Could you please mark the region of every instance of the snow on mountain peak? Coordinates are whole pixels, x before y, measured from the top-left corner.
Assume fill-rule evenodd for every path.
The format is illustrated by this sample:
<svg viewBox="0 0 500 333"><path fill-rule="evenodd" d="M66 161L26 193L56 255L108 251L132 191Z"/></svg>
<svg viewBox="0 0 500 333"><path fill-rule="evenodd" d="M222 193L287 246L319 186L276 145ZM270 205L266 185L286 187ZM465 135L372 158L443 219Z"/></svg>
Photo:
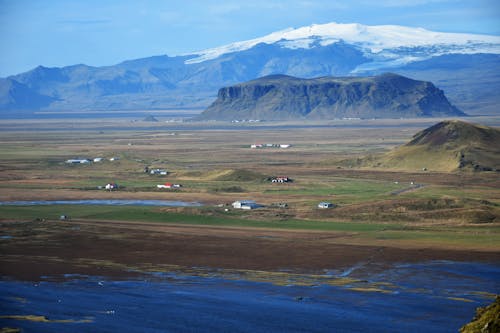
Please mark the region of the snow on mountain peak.
<svg viewBox="0 0 500 333"><path fill-rule="evenodd" d="M247 50L260 43L271 44L278 43L283 47L292 49L301 48L310 48L318 42L323 46L342 41L356 46L372 57L383 56L387 58L395 57L401 48L429 48L433 56L451 53L491 53L500 54L500 36L472 34L435 32L424 29L393 25L387 25L369 26L356 23L345 24L335 23L317 24L295 29L290 28L272 33L263 37L233 43L219 47L203 50L190 55L194 56L185 63L187 64L199 63L208 60L215 59L224 54Z"/></svg>

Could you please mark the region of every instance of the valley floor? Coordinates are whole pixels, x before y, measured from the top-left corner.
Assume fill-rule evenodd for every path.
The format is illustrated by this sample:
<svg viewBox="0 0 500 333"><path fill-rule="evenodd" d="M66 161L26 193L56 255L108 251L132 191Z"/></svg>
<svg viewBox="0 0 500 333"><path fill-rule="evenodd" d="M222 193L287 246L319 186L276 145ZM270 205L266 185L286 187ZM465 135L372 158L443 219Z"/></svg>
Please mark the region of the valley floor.
<svg viewBox="0 0 500 333"><path fill-rule="evenodd" d="M316 272L325 269L344 269L358 265L370 269L396 262L417 262L433 260L500 261L500 180L497 173L445 173L434 171L430 160L428 170L408 170L356 169L350 162L367 155L383 153L409 140L414 133L437 121L433 119L401 120L344 121L316 124L200 124L162 122L153 126L144 122L119 119L105 119L98 121L49 120L26 122L11 120L0 128L0 201L95 199L109 200L126 199L170 200L202 203L202 207L45 206L16 206L0 205L2 275L31 279L41 275L68 274L129 274L147 269L167 270L200 267L271 271L284 270ZM262 208L245 211L231 208L234 200L255 200ZM64 162L69 159L103 157L101 162L73 165ZM144 172L145 167L169 170L167 175L154 175ZM271 183L270 178L285 175L294 181L288 183ZM157 184L182 184L177 189L158 189ZM333 202L336 208L318 209L318 202ZM102 188L109 183L119 184L118 190L107 191ZM487 124L497 124L498 118L480 119ZM251 149L252 144L264 144L263 148ZM277 148L278 144L291 145L286 148ZM68 219L60 222L60 215L66 215Z"/></svg>
<svg viewBox="0 0 500 333"><path fill-rule="evenodd" d="M313 331L392 332L423 330L430 332L454 331L470 320L476 307L488 304L497 293L500 256L500 180L497 172L438 172L429 160L425 167L390 170L374 167L358 167L359 158L384 153L408 141L417 132L439 121L435 119L344 121L320 123L251 124L166 122L161 120L153 124L132 119L82 119L10 120L0 123L0 302L0 331L72 332L77 331L124 331L133 327L142 332L172 331L293 332ZM231 203L237 200L253 200L261 206L251 210L234 209ZM180 203L174 206L149 206L140 204L140 200L167 200ZM476 118L487 125L499 126L500 118ZM74 164L67 160L96 158L96 162ZM318 209L319 202L332 202L333 208ZM290 183L271 182L288 176ZM125 200L135 200L134 205L120 205ZM43 206L25 201L45 201ZM158 169L168 174L151 174ZM116 205L99 205L112 200ZM106 191L106 184L118 186Z"/></svg>

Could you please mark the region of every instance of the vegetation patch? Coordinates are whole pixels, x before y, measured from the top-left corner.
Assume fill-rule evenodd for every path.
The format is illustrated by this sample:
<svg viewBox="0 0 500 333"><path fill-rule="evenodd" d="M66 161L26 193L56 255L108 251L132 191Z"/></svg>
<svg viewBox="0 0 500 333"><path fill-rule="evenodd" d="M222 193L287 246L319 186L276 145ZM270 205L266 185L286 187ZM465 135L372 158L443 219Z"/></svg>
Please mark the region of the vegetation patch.
<svg viewBox="0 0 500 333"><path fill-rule="evenodd" d="M286 214L273 217L267 216L260 219L258 215L248 215L244 211L232 210L226 212L221 208L212 207L194 208L161 208L134 206L66 206L25 206L21 207L9 206L0 207L0 215L7 221L38 221L42 224L47 223L64 226L68 223L77 225L79 221L122 221L196 225L265 228L288 230L318 230L338 232L353 240L364 241L395 241L400 242L441 246L455 246L479 248L498 249L499 228L494 226L488 227L448 227L430 226L412 227L396 222L384 222L360 221L342 222L294 219ZM70 218L69 222L59 222L60 214L67 214ZM273 208L269 211L281 211ZM32 229L24 232L33 233Z"/></svg>
<svg viewBox="0 0 500 333"><path fill-rule="evenodd" d="M238 169L234 170L228 170L213 180L226 181L240 181L244 182L263 181L267 179L268 177L262 174L256 172L243 169Z"/></svg>
<svg viewBox="0 0 500 333"><path fill-rule="evenodd" d="M366 202L344 205L334 209L321 211L317 210L310 213L311 217L316 218L333 218L352 221L386 221L414 223L417 222L428 223L467 224L494 223L498 221L500 217L500 210L496 204L483 200L462 199L456 198L417 198L415 199L397 199Z"/></svg>
<svg viewBox="0 0 500 333"><path fill-rule="evenodd" d="M233 186L221 187L217 187L212 190L214 192L218 192L235 193L241 193L246 192L246 190L240 186L234 185Z"/></svg>
<svg viewBox="0 0 500 333"><path fill-rule="evenodd" d="M5 319L20 320L36 322L55 323L89 323L93 322L93 318L88 318L79 320L71 319L63 319L59 320L55 319L50 319L45 316L35 315L2 315L0 318Z"/></svg>
<svg viewBox="0 0 500 333"><path fill-rule="evenodd" d="M461 333L475 333L479 332L484 333L491 333L500 332L500 296L496 296L495 301L491 304L485 307L481 307L476 310L476 314L470 323L463 326L460 330Z"/></svg>

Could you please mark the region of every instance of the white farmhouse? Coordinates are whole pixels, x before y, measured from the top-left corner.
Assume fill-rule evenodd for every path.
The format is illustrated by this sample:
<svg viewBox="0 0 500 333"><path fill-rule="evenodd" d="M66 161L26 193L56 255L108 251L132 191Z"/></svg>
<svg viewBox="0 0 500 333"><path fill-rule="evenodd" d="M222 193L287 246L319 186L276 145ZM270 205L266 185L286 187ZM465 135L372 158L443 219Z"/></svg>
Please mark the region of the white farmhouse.
<svg viewBox="0 0 500 333"><path fill-rule="evenodd" d="M335 206L332 203L328 202L321 202L318 204L318 208L326 209L327 208L331 208Z"/></svg>
<svg viewBox="0 0 500 333"><path fill-rule="evenodd" d="M105 185L105 189L111 191L117 189L118 189L118 185L115 183L109 183Z"/></svg>
<svg viewBox="0 0 500 333"><path fill-rule="evenodd" d="M233 208L238 209L249 209L247 210L254 209L260 207L255 201L251 200L239 200L241 201L236 201L232 203Z"/></svg>
<svg viewBox="0 0 500 333"><path fill-rule="evenodd" d="M68 159L66 162L66 163L71 164L85 164L90 163L90 160L86 159Z"/></svg>

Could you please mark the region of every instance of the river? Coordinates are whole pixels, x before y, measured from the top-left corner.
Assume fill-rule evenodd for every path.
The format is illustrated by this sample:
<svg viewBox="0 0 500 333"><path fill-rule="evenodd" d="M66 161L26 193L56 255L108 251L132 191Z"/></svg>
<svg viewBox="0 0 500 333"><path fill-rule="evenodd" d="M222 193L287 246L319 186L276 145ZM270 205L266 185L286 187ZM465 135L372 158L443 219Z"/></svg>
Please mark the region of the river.
<svg viewBox="0 0 500 333"><path fill-rule="evenodd" d="M490 303L494 294L499 292L500 264L467 263L444 261L434 261L417 264L397 265L362 276L342 284L325 283L327 277L343 279L357 269L342 272L326 272L321 276L310 277L307 283L299 283L297 279L286 279L286 272L277 279L252 279L216 271L212 274L150 273L140 279L126 280L109 280L104 277L88 276L44 277L35 282L15 281L4 277L0 282L0 327L19 327L28 332L245 332L455 332L473 317L476 307Z"/></svg>
<svg viewBox="0 0 500 333"><path fill-rule="evenodd" d="M46 205L101 205L124 206L159 206L182 207L202 206L202 204L195 202L174 201L162 200L133 200L135 199L127 200L122 199L108 200L90 199L92 200L44 200L22 201L0 201L0 206L23 206Z"/></svg>

